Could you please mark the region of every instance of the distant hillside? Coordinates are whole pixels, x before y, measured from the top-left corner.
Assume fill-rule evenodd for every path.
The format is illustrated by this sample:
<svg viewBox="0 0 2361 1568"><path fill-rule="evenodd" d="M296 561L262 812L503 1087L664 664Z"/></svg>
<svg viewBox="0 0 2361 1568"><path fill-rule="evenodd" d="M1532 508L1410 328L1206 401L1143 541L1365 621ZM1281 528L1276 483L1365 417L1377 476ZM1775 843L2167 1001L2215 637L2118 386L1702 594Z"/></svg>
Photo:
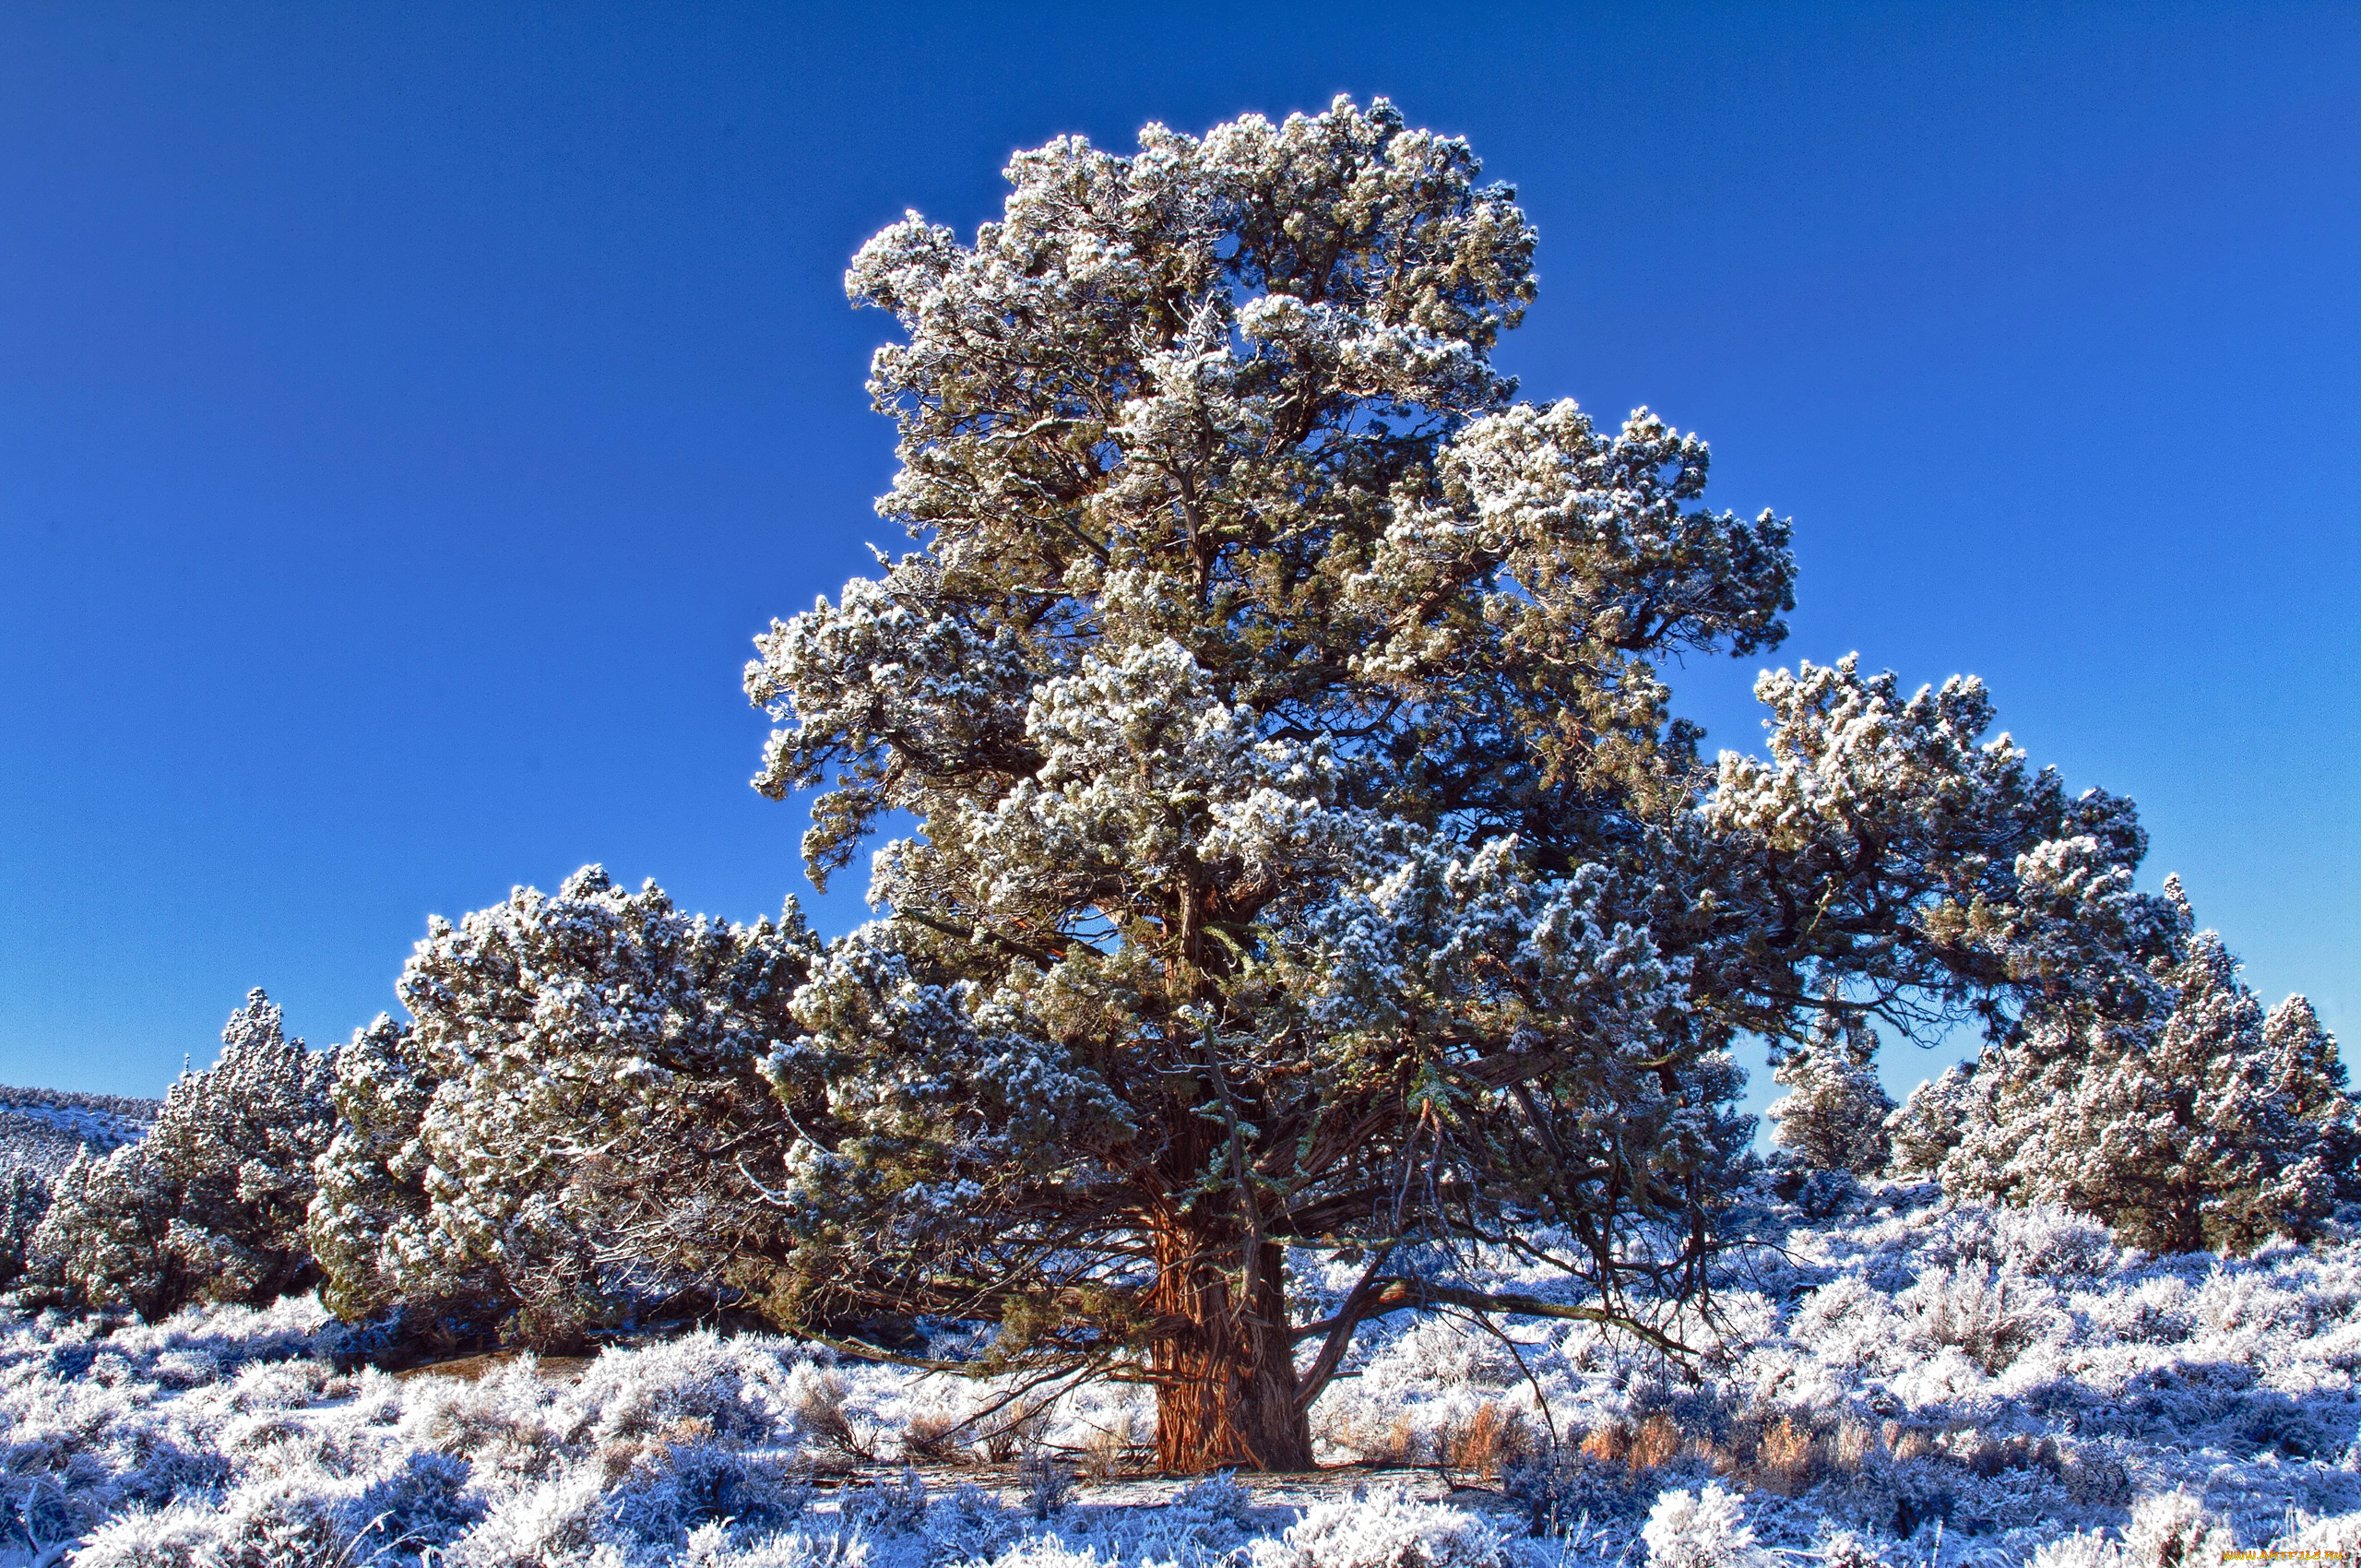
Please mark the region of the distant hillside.
<svg viewBox="0 0 2361 1568"><path fill-rule="evenodd" d="M66 1166L78 1149L86 1146L101 1154L144 1137L158 1112L161 1100L0 1086L0 1167L21 1164L53 1175Z"/></svg>

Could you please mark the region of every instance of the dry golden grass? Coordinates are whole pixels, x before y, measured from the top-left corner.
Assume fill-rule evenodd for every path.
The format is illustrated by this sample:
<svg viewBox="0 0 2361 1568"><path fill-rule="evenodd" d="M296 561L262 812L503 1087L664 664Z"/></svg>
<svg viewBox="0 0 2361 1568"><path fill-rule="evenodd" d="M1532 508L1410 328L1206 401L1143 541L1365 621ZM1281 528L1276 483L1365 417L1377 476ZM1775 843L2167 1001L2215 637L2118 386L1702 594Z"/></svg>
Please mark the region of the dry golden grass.
<svg viewBox="0 0 2361 1568"><path fill-rule="evenodd" d="M981 1440L986 1460L995 1464L1012 1463L1033 1453L1039 1447L1051 1418L1050 1401L1024 1402L1002 1413L1002 1417L982 1432Z"/></svg>
<svg viewBox="0 0 2361 1568"><path fill-rule="evenodd" d="M1505 1466L1531 1453L1533 1446L1532 1433L1523 1414L1496 1401L1486 1401L1460 1420L1447 1422L1437 1431L1434 1440L1435 1457L1447 1473L1475 1479L1496 1479Z"/></svg>
<svg viewBox="0 0 2361 1568"><path fill-rule="evenodd" d="M1885 1443L1878 1430L1865 1423L1847 1420L1840 1426L1834 1444L1834 1462L1837 1469L1853 1471L1872 1461L1884 1451Z"/></svg>
<svg viewBox="0 0 2361 1568"><path fill-rule="evenodd" d="M961 1465L970 1458L967 1424L945 1412L926 1412L913 1416L905 1425L901 1440L904 1457L910 1462L943 1465Z"/></svg>
<svg viewBox="0 0 2361 1568"><path fill-rule="evenodd" d="M1745 1490L1794 1497L1820 1485L1899 1461L1940 1459L1988 1478L2011 1470L2040 1470L2072 1484L2079 1479L2077 1462L2053 1439L1997 1438L1975 1427L1933 1428L1891 1420L1877 1422L1760 1408L1705 1433L1689 1431L1666 1412L1567 1431L1561 1439L1593 1464L1638 1474L1685 1459L1700 1461ZM1488 1401L1437 1428L1425 1445L1403 1417L1387 1428L1331 1428L1326 1437L1372 1463L1416 1464L1422 1449L1451 1479L1494 1479L1514 1460L1536 1452L1536 1433L1521 1411L1501 1401ZM2110 1491L2114 1477L2094 1475L2087 1484L2095 1493Z"/></svg>
<svg viewBox="0 0 2361 1568"><path fill-rule="evenodd" d="M1669 1462L1681 1453L1686 1442L1684 1435L1669 1416L1659 1413L1646 1417L1631 1440L1629 1461L1632 1467L1652 1469Z"/></svg>
<svg viewBox="0 0 2361 1568"><path fill-rule="evenodd" d="M1408 1413L1396 1412L1388 1420L1375 1419L1372 1413L1358 1411L1333 1417L1320 1431L1321 1439L1368 1465L1417 1465L1426 1457L1426 1443Z"/></svg>
<svg viewBox="0 0 2361 1568"><path fill-rule="evenodd" d="M1808 1489L1822 1472L1821 1445L1808 1426L1783 1416L1764 1427L1755 1467L1757 1486L1779 1495L1790 1496Z"/></svg>
<svg viewBox="0 0 2361 1568"><path fill-rule="evenodd" d="M795 1407L794 1415L801 1431L821 1450L823 1468L876 1462L874 1434L860 1431L846 1408L847 1385L841 1378L831 1373L808 1384Z"/></svg>
<svg viewBox="0 0 2361 1568"><path fill-rule="evenodd" d="M1631 1432L1621 1422L1610 1422L1590 1431L1581 1442L1580 1449L1588 1457L1604 1465L1622 1465L1628 1462L1631 1448Z"/></svg>
<svg viewBox="0 0 2361 1568"><path fill-rule="evenodd" d="M1083 1468L1092 1479L1103 1482L1143 1471L1154 1462L1154 1430L1133 1411L1121 1411L1113 1427L1094 1428L1083 1444Z"/></svg>
<svg viewBox="0 0 2361 1568"><path fill-rule="evenodd" d="M1686 1434L1667 1415L1651 1416L1635 1427L1612 1420L1576 1438L1581 1454L1595 1463L1637 1471L1653 1468L1689 1455L1747 1489L1794 1496L1827 1479L1883 1461L1891 1451L1888 1435L1874 1425L1854 1420L1826 1421L1779 1412L1762 1412L1733 1421L1719 1437ZM1928 1433L1906 1433L1898 1425L1887 1424L1895 1438L1916 1437L1914 1450L1937 1452Z"/></svg>

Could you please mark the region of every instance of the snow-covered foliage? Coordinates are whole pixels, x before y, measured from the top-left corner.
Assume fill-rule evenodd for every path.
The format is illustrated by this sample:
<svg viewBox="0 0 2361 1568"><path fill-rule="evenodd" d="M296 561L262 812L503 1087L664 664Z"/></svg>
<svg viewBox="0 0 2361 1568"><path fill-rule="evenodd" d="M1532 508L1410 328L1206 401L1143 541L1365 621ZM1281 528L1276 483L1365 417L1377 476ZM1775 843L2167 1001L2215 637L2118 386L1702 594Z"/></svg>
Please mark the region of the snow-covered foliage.
<svg viewBox="0 0 2361 1568"><path fill-rule="evenodd" d="M1816 1026L1809 1037L1774 1067L1772 1077L1790 1092L1767 1109L1777 1143L1814 1169L1872 1174L1884 1165L1889 1152L1885 1121L1896 1110L1871 1066L1877 1043L1873 1033L1857 1019L1848 1023L1832 1007Z"/></svg>
<svg viewBox="0 0 2361 1568"><path fill-rule="evenodd" d="M1185 1568L1739 1568L1806 1555L1843 1568L1932 1562L1986 1568L2193 1568L2260 1545L2330 1550L2361 1540L2360 1239L2271 1245L2250 1258L2130 1253L2069 1211L1943 1202L1929 1184L1864 1185L1839 1216L1820 1224L1776 1206L1763 1216L1778 1245L1728 1260L1717 1316L1681 1325L1703 1356L1691 1378L1655 1350L1590 1324L1505 1318L1502 1337L1437 1317L1371 1328L1311 1412L1324 1460L1443 1464L1465 1489L1445 1496L1430 1469L1376 1479L1216 1478L1188 1486L1121 1479L1145 1451L1105 1447L1104 1433L1141 1430L1142 1390L1097 1386L1011 1411L1019 1379L976 1384L767 1336L696 1334L573 1361L511 1355L392 1375L359 1362L369 1341L303 1296L264 1309L200 1305L155 1325L64 1317L0 1319L0 1564L14 1566L77 1541L77 1564L332 1562L623 1565L1113 1568L1168 1562ZM1505 1253L1496 1290L1550 1284ZM1079 1490L1040 1488L1038 1474L1086 1468Z"/></svg>
<svg viewBox="0 0 2361 1568"><path fill-rule="evenodd" d="M1699 813L1716 926L1747 940L1709 949L1714 969L1691 989L1796 998L1773 977L1806 970L1813 1007L1755 1008L1752 1027L1773 1039L1792 1039L1831 1006L1910 1030L1973 1018L2005 1035L2014 1008L2063 989L2106 1004L2149 994L2142 960L2162 949L2175 920L2167 901L2135 892L2130 879L2147 847L2131 802L2094 790L2070 799L2054 769L2033 770L2006 733L1987 738L1996 712L1981 681L1960 676L1906 696L1892 672L1865 675L1854 658L1764 673L1755 694L1769 709L1767 756L1724 752L1713 790Z"/></svg>
<svg viewBox="0 0 2361 1568"><path fill-rule="evenodd" d="M1641 1532L1650 1568L1764 1568L1770 1559L1757 1548L1740 1500L1715 1483L1707 1483L1700 1494L1676 1488L1658 1496Z"/></svg>
<svg viewBox="0 0 2361 1568"><path fill-rule="evenodd" d="M145 1137L162 1104L160 1100L0 1086L0 1291L18 1285L33 1260L32 1241L50 1206L54 1181L80 1156L102 1157Z"/></svg>
<svg viewBox="0 0 2361 1568"><path fill-rule="evenodd" d="M223 1028L221 1055L209 1071L184 1073L171 1087L146 1138L97 1158L86 1147L53 1182L50 1207L30 1245L37 1268L53 1275L70 1299L102 1307L126 1307L152 1320L195 1300L266 1302L316 1277L303 1233L303 1215L314 1187L314 1161L326 1144L334 1123L327 1095L331 1061L284 1037L279 1009L257 988Z"/></svg>
<svg viewBox="0 0 2361 1568"><path fill-rule="evenodd" d="M30 1165L0 1164L0 1290L14 1286L24 1274L30 1256L33 1239L50 1206L52 1195L49 1182L41 1170Z"/></svg>
<svg viewBox="0 0 2361 1568"><path fill-rule="evenodd" d="M401 1304L408 1332L460 1333L498 1322L507 1338L545 1347L572 1343L589 1326L614 1326L688 1286L729 1279L750 1227L773 1212L759 1195L777 1182L790 1133L759 1066L794 1031L784 1012L813 946L791 899L780 921L739 925L680 912L655 884L626 893L593 865L570 876L554 896L519 887L505 903L429 927L397 986L412 1022L377 1019L339 1053L334 1093L339 1125L324 1159L310 1229L333 1305L350 1317Z"/></svg>
<svg viewBox="0 0 2361 1568"><path fill-rule="evenodd" d="M1709 1483L1744 1503L1743 1523L1763 1550L1820 1551L1845 1531L1869 1561L1922 1562L1940 1521L1949 1560L2023 1561L2043 1544L2080 1530L2118 1546L2136 1501L2185 1490L2245 1546L2291 1532L2293 1515L2342 1515L2361 1508L2361 1398L2348 1364L2361 1337L2361 1242L2274 1243L2247 1260L2201 1253L2159 1257L2118 1248L2098 1222L2058 1208L1952 1204L1929 1183L1857 1186L1833 1219L1815 1223L1789 1207L1765 1212L1767 1246L1729 1261L1714 1315L1683 1325L1704 1375L1694 1381L1652 1351L1583 1325L1511 1324L1522 1351L1442 1322L1395 1331L1356 1352L1353 1381L1324 1394L1313 1423L1331 1459L1442 1458L1474 1429L1525 1432L1525 1454L1503 1466L1505 1489L1548 1528L1605 1533L1611 1560L1669 1489L1691 1494L1668 1509L1685 1538L1703 1529Z"/></svg>
<svg viewBox="0 0 2361 1568"><path fill-rule="evenodd" d="M1504 1535L1494 1524L1467 1510L1416 1502L1397 1487L1368 1494L1313 1504L1274 1541L1257 1541L1252 1554L1254 1568L1507 1568Z"/></svg>
<svg viewBox="0 0 2361 1568"><path fill-rule="evenodd" d="M2355 1119L2336 1043L2300 995L2266 1014L2215 932L2195 932L2177 883L2167 884L2178 927L2169 949L2151 965L2158 1000L2137 1013L2116 1012L2072 994L2038 1011L2020 1036L1987 1052L1971 1079L1930 1086L1896 1129L1919 1169L1934 1169L1953 1194L2064 1204L2107 1219L2126 1243L2163 1250L2250 1249L2277 1235L2311 1235L2355 1182Z"/></svg>
<svg viewBox="0 0 2361 1568"><path fill-rule="evenodd" d="M1830 1563L2191 1568L2274 1531L2328 1543L2361 1538L2361 1243L2331 1219L2361 1150L2335 1045L2300 998L2266 1016L2178 897L2135 890L2145 838L2130 802L2030 767L1972 678L1911 693L1851 659L1763 674L1767 752L1706 764L1655 672L1667 658L1773 647L1793 600L1787 525L1703 509L1707 448L1643 410L1609 432L1572 404L1522 405L1489 354L1534 297L1533 229L1463 145L1341 99L1324 114L1144 135L1131 158L1066 137L1014 160L1006 210L967 244L912 215L862 248L848 288L899 323L870 389L899 426L901 469L881 506L919 548L760 637L745 688L777 723L757 786L819 792L805 852L816 877L846 864L889 814L917 825L872 859L873 922L821 948L795 913L749 927L706 920L592 868L427 932L383 1016L328 1062L287 1040L259 991L232 1020L219 1065L176 1084L143 1142L77 1153L48 1190L22 1165L0 1192L0 1273L29 1258L25 1307L68 1300L106 1312L15 1320L0 1344L0 1533L31 1558L102 1564L1048 1568L1756 1568L1783 1554ZM1274 1500L1224 1478L1124 1503L1096 1488L1128 1471L1310 1470L1316 1460L1425 1465L1467 1487L1439 1502L1392 1487ZM1983 1028L1987 1054L1892 1111L1869 1064L1879 1032ZM1754 1161L1729 1047L1746 1033L1774 1043L1783 1158ZM497 1339L601 1355L397 1377L382 1365ZM799 1339L658 1334L689 1317L793 1330ZM1869 1182L1887 1158L1940 1185Z"/></svg>
<svg viewBox="0 0 2361 1568"><path fill-rule="evenodd" d="M1888 1171L1897 1175L1934 1176L1959 1144L1967 1126L1973 1104L1987 1097L1992 1085L1989 1075L1979 1077L1969 1063L1956 1063L1936 1077L1923 1081L1904 1103L1889 1114L1883 1128L1889 1146Z"/></svg>

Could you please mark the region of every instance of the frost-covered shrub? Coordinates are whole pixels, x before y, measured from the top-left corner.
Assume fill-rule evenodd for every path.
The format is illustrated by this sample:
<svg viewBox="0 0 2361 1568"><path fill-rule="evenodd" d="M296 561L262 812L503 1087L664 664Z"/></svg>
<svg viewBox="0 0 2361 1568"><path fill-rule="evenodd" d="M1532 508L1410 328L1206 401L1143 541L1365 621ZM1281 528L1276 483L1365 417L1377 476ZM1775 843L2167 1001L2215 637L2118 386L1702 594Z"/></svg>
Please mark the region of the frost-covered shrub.
<svg viewBox="0 0 2361 1568"><path fill-rule="evenodd" d="M90 1535L74 1556L78 1568L201 1568L220 1543L219 1521L215 1512L201 1505L181 1504L156 1510L136 1509L105 1524Z"/></svg>
<svg viewBox="0 0 2361 1568"><path fill-rule="evenodd" d="M1075 1477L1073 1466L1043 1450L1029 1455L1019 1470L1026 1486L1025 1508L1036 1521L1046 1521L1065 1509L1074 1490Z"/></svg>
<svg viewBox="0 0 2361 1568"><path fill-rule="evenodd" d="M666 1447L636 1463L611 1495L608 1519L615 1531L641 1543L683 1545L691 1532L714 1521L736 1526L742 1532L771 1532L789 1524L804 1509L809 1494L791 1461L778 1455L754 1454L726 1445L701 1443Z"/></svg>
<svg viewBox="0 0 2361 1568"><path fill-rule="evenodd" d="M1256 1541L1252 1556L1254 1568L1506 1568L1505 1538L1492 1526L1465 1510L1414 1501L1398 1487L1387 1487L1353 1499L1315 1503L1276 1540Z"/></svg>
<svg viewBox="0 0 2361 1568"><path fill-rule="evenodd" d="M219 1507L177 1503L153 1513L134 1513L98 1530L72 1559L77 1568L337 1568L350 1561L354 1536L336 1501L309 1490L289 1478L235 1489Z"/></svg>
<svg viewBox="0 0 2361 1568"><path fill-rule="evenodd" d="M1646 1508L1653 1491L1640 1469L1599 1458L1572 1442L1544 1441L1503 1467L1501 1478L1502 1492L1525 1509L1531 1533L1537 1537L1557 1535L1585 1520L1603 1524L1636 1515Z"/></svg>
<svg viewBox="0 0 2361 1568"><path fill-rule="evenodd" d="M409 1302L428 1314L504 1311L505 1337L543 1348L573 1345L592 1326L620 1324L691 1288L728 1282L739 1259L776 1249L748 1231L775 1222L760 1194L783 1182L777 1165L794 1136L757 1064L792 1029L784 1011L815 946L790 902L781 922L740 926L681 913L654 884L625 893L594 865L571 875L554 896L519 887L505 903L429 927L397 987L414 1021L406 1028L382 1019L354 1039L336 1090L345 1125L327 1157L311 1221L334 1308L350 1318Z"/></svg>
<svg viewBox="0 0 2361 1568"><path fill-rule="evenodd" d="M2236 1538L2225 1522L2207 1509L2200 1497L2183 1489L2142 1499L2132 1509L2130 1523L2124 1532L2124 1550L2133 1568L2215 1568L2225 1553L2236 1548Z"/></svg>
<svg viewBox="0 0 2361 1568"><path fill-rule="evenodd" d="M679 1559L682 1568L867 1568L872 1554L868 1541L834 1533L783 1532L755 1542L744 1542L730 1529L716 1521L692 1532L684 1554Z"/></svg>
<svg viewBox="0 0 2361 1568"><path fill-rule="evenodd" d="M929 1512L924 1526L933 1561L954 1562L991 1561L1007 1547L1018 1532L1021 1519L993 1494L971 1483L961 1483L937 1501Z"/></svg>
<svg viewBox="0 0 2361 1568"><path fill-rule="evenodd" d="M935 1562L989 1561L1006 1568L1075 1568L1168 1565L1177 1568L1242 1568L1256 1550L1279 1550L1272 1542L1255 1542L1251 1494L1233 1478L1224 1473L1191 1484L1159 1506L1078 1507L1059 1513L1054 1523L1036 1520L1032 1527L1040 1532L997 1547L989 1519L955 1531L941 1517L929 1525L930 1550ZM1023 1519L1003 1516L1000 1539L1011 1540L1005 1532L1026 1527Z"/></svg>
<svg viewBox="0 0 2361 1568"><path fill-rule="evenodd" d="M2351 1513L2327 1517L2317 1517L2298 1511L2292 1519L2296 1527L2293 1536L2281 1541L2282 1548L2303 1552L2340 1556L2347 1562L2361 1554L2361 1513Z"/></svg>
<svg viewBox="0 0 2361 1568"><path fill-rule="evenodd" d="M580 1561L596 1543L604 1509L604 1479L596 1469L586 1467L566 1470L556 1478L530 1485L494 1503L484 1520L456 1542L445 1560L451 1568L551 1568Z"/></svg>
<svg viewBox="0 0 2361 1568"><path fill-rule="evenodd" d="M2043 1544L2032 1558L2030 1568L2123 1568L2123 1554L2119 1544L2100 1531L2076 1531Z"/></svg>
<svg viewBox="0 0 2361 1568"><path fill-rule="evenodd" d="M521 1362L470 1381L427 1378L403 1400L406 1425L439 1451L469 1458L480 1476L495 1474L508 1479L546 1478L563 1466L568 1443L578 1437L579 1417L561 1407L534 1365Z"/></svg>
<svg viewBox="0 0 2361 1568"><path fill-rule="evenodd" d="M2118 1262L2120 1254L2105 1224L2091 1217L2052 1205L1992 1206L1964 1204L1949 1210L1941 1226L1926 1237L1919 1253L1928 1265L1939 1266L1985 1262L2001 1274L2018 1276L2029 1281L2068 1284L2095 1280Z"/></svg>
<svg viewBox="0 0 2361 1568"><path fill-rule="evenodd" d="M800 1356L786 1361L765 1342L722 1338L709 1331L700 1331L627 1352L606 1350L585 1370L573 1390L573 1403L595 1413L588 1431L600 1443L676 1433L691 1428L714 1438L744 1443L767 1443L789 1423L801 1384L813 1374L813 1363Z"/></svg>
<svg viewBox="0 0 2361 1568"><path fill-rule="evenodd" d="M2186 1490L2148 1496L2136 1503L2118 1541L2103 1531L2072 1532L2043 1545L2032 1559L2032 1568L2217 1568L2236 1544L2235 1534L2205 1508L2201 1499Z"/></svg>
<svg viewBox="0 0 2361 1568"><path fill-rule="evenodd" d="M1214 1523L1242 1529L1250 1521L1252 1505L1252 1494L1237 1479L1233 1472L1224 1471L1196 1480L1174 1494L1166 1506L1171 1515L1188 1515Z"/></svg>
<svg viewBox="0 0 2361 1568"><path fill-rule="evenodd" d="M283 1036L279 1009L257 988L227 1022L219 1061L207 1072L185 1074L172 1086L147 1138L95 1160L85 1152L58 1178L49 1211L32 1242L78 1299L100 1306L126 1306L152 1322L194 1301L263 1302L307 1286L315 1276L303 1231L304 1212L315 1186L314 1163L333 1133L330 1060Z"/></svg>
<svg viewBox="0 0 2361 1568"><path fill-rule="evenodd" d="M848 1525L870 1536L895 1536L917 1530L927 1525L928 1497L924 1482L914 1468L908 1468L898 1477L854 1484L840 1494L839 1517Z"/></svg>
<svg viewBox="0 0 2361 1568"><path fill-rule="evenodd" d="M1821 1545L1820 1555L1821 1568L1891 1568L1886 1556L1869 1542L1851 1530L1839 1529L1831 1533Z"/></svg>
<svg viewBox="0 0 2361 1568"><path fill-rule="evenodd" d="M471 1467L466 1457L430 1451L410 1453L361 1492L348 1514L359 1523L354 1538L362 1555L444 1547L484 1516L484 1503L470 1491Z"/></svg>
<svg viewBox="0 0 2361 1568"><path fill-rule="evenodd" d="M1757 1547L1741 1499L1709 1482L1700 1494L1679 1489L1666 1492L1655 1503L1642 1531L1650 1568L1766 1568L1770 1559Z"/></svg>
<svg viewBox="0 0 2361 1568"><path fill-rule="evenodd" d="M1990 1264L1980 1260L1930 1272L1896 1300L1917 1313L1916 1333L1931 1348L1956 1348L1987 1375L2000 1372L2036 1333L2044 1318L2023 1299L2031 1292L2022 1280L1997 1274Z"/></svg>

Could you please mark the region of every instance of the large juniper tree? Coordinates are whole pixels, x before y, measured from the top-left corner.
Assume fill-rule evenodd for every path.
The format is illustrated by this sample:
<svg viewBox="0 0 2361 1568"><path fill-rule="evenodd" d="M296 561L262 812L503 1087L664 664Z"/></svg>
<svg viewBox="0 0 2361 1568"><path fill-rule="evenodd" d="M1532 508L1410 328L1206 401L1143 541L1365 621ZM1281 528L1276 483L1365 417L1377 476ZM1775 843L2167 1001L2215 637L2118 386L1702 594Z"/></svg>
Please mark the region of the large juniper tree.
<svg viewBox="0 0 2361 1568"><path fill-rule="evenodd" d="M822 786L805 850L815 879L839 869L889 820L918 824L875 856L876 921L833 944L793 1004L799 1033L769 1063L789 1124L775 1257L751 1271L780 1322L811 1330L924 1314L998 1324L994 1364L1092 1368L1154 1384L1166 1467L1307 1465L1306 1408L1369 1317L1441 1305L1592 1315L1653 1331L1655 1305L1697 1289L1746 1134L1726 1046L1741 1029L1797 1039L1824 1007L1906 1028L1978 1010L2005 1031L2017 996L2109 967L2146 918L2114 882L2142 848L2128 805L2027 771L1971 680L1910 697L1848 663L1766 677L1771 755L1702 765L1694 729L1668 718L1659 660L1776 645L1794 581L1786 523L1703 509L1707 447L1643 411L1604 432L1572 404L1521 404L1489 354L1534 298L1534 229L1462 144L1343 101L1318 117L1239 120L1196 139L1151 125L1129 158L1067 137L1014 160L1004 216L967 243L911 214L862 248L848 289L903 328L873 360L872 397L899 425L901 471L880 506L919 547L761 637L747 690L780 721L757 784L773 796ZM1505 1244L1584 1282L1562 1301L1477 1294L1405 1265L1414 1243L1457 1236ZM1284 1267L1291 1245L1357 1250L1360 1281L1322 1323L1291 1319Z"/></svg>

